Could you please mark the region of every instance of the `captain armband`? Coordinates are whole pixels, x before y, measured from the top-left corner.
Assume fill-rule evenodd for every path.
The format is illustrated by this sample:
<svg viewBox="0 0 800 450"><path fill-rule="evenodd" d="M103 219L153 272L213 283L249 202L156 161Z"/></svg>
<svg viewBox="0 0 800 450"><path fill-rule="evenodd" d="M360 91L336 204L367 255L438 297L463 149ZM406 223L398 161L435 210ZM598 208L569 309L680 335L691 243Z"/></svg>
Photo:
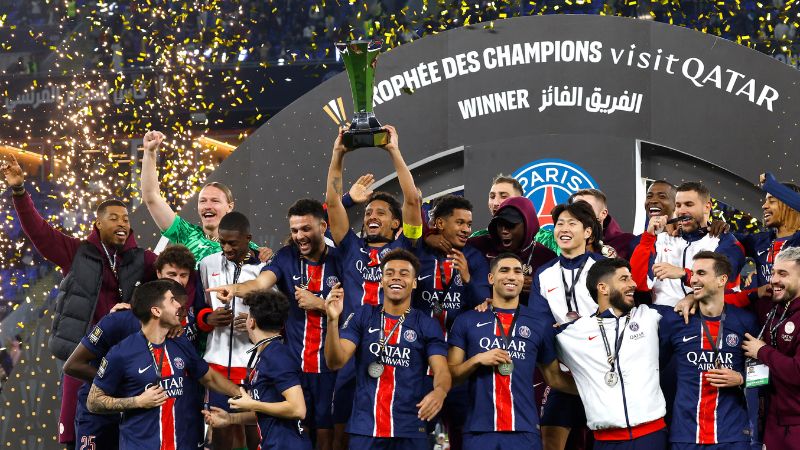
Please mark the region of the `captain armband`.
<svg viewBox="0 0 800 450"><path fill-rule="evenodd" d="M403 233L407 238L412 239L419 239L422 235L423 230L422 225L413 226L415 225L410 225L403 223Z"/></svg>

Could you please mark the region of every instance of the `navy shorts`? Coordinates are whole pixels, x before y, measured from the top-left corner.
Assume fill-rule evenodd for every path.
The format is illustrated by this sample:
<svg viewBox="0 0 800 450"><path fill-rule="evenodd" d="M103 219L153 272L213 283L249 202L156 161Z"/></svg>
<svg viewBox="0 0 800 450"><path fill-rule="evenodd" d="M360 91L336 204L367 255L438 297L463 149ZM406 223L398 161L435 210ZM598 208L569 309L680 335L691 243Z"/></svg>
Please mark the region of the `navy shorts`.
<svg viewBox="0 0 800 450"><path fill-rule="evenodd" d="M119 444L119 432L120 414L94 414L88 411L86 404L88 393L88 389L85 384L78 393L77 405L74 424L75 428L75 449L85 448L110 449L117 448Z"/></svg>
<svg viewBox="0 0 800 450"><path fill-rule="evenodd" d="M336 372L318 373L307 373L303 372L301 375L301 384L306 403L307 411L306 418L304 422L311 429L333 429L332 405L336 380Z"/></svg>
<svg viewBox="0 0 800 450"><path fill-rule="evenodd" d="M333 402L333 412L332 416L334 424L345 424L348 422L352 412L354 397L356 383L354 375L348 380L347 380L342 383L337 383L337 387L334 393ZM342 376L341 370L338 376Z"/></svg>
<svg viewBox="0 0 800 450"><path fill-rule="evenodd" d="M427 438L401 438L397 437L389 438L378 438L371 436L367 436L355 434L350 434L349 445L349 450L362 450L366 449L375 450L429 450L431 446Z"/></svg>
<svg viewBox="0 0 800 450"><path fill-rule="evenodd" d="M496 432L474 433L467 432L463 434L463 450L499 450L520 449L541 450L543 446L540 433L526 432Z"/></svg>
<svg viewBox="0 0 800 450"><path fill-rule="evenodd" d="M595 440L593 450L667 450L668 433L667 428L662 428L661 430L648 434L632 440L610 441Z"/></svg>
<svg viewBox="0 0 800 450"><path fill-rule="evenodd" d="M542 416L540 422L540 426L556 426L570 428L580 428L585 427L587 423L584 408L581 400L579 396L561 392L552 388L548 388L545 395Z"/></svg>
<svg viewBox="0 0 800 450"><path fill-rule="evenodd" d="M751 450L751 445L749 441L744 441L742 442L714 444L703 444L705 445L690 443L670 443L670 450Z"/></svg>

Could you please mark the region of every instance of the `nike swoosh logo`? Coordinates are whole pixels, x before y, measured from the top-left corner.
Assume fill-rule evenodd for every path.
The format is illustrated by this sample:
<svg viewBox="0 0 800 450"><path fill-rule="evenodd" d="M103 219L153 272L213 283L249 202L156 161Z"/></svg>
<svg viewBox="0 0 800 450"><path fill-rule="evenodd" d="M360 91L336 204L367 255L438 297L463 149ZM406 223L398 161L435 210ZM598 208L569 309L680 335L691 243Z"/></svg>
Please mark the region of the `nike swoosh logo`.
<svg viewBox="0 0 800 450"><path fill-rule="evenodd" d="M292 276L293 280L296 281L301 279L301 277L299 276Z"/></svg>
<svg viewBox="0 0 800 450"><path fill-rule="evenodd" d="M360 251L365 254L369 255L370 253L369 251L365 251L363 248L359 248Z"/></svg>
<svg viewBox="0 0 800 450"><path fill-rule="evenodd" d="M138 373L141 374L148 370L152 365L153 364L151 364L142 369L138 369Z"/></svg>
<svg viewBox="0 0 800 450"><path fill-rule="evenodd" d="M214 277L218 276L221 274L219 273L212 273L211 276Z"/></svg>
<svg viewBox="0 0 800 450"><path fill-rule="evenodd" d="M547 290L548 293L558 288L556 287L552 288Z"/></svg>
<svg viewBox="0 0 800 450"><path fill-rule="evenodd" d="M685 336L681 339L683 339L683 342L687 342L698 337L699 336L693 336L689 337Z"/></svg>
<svg viewBox="0 0 800 450"><path fill-rule="evenodd" d="M760 251L756 254L758 254L758 256L760 256L767 252L767 250L762 250L764 251Z"/></svg>
<svg viewBox="0 0 800 450"><path fill-rule="evenodd" d="M368 333L372 333L376 332L380 330L379 328L371 328L371 326L368 330Z"/></svg>
<svg viewBox="0 0 800 450"><path fill-rule="evenodd" d="M421 281L428 278L432 276L433 275L427 275L425 276L418 276L418 281Z"/></svg>
<svg viewBox="0 0 800 450"><path fill-rule="evenodd" d="M478 323L477 322L476 327L481 327L483 326L492 324L494 322L486 322L482 323Z"/></svg>
<svg viewBox="0 0 800 450"><path fill-rule="evenodd" d="M589 340L593 340L594 339L598 336L596 335L594 336L588 337Z"/></svg>

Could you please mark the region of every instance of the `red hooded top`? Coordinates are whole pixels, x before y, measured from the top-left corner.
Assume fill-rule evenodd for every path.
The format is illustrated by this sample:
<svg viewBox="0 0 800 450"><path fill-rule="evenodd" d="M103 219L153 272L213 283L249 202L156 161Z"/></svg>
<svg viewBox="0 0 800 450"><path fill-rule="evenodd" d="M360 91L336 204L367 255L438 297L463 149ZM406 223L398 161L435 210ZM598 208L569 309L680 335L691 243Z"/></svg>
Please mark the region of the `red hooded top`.
<svg viewBox="0 0 800 450"><path fill-rule="evenodd" d="M540 228L536 211L531 201L525 197L513 197L505 200L496 211L495 216L505 209L510 208L516 209L522 216L524 220L524 236L521 248L516 253L524 262L531 266L533 274L539 266L557 257L554 252L533 240ZM473 237L468 240L468 244L480 250L489 261L504 251L497 233L496 220L493 218L488 227L489 234Z"/></svg>

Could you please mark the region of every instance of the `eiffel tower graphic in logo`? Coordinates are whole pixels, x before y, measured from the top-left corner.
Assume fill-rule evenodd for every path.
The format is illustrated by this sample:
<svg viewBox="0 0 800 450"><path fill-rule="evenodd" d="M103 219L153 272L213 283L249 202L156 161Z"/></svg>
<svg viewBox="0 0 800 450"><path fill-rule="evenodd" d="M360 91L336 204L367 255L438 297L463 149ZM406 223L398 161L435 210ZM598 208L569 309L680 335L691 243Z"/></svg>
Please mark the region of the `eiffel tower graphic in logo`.
<svg viewBox="0 0 800 450"><path fill-rule="evenodd" d="M333 99L323 106L323 110L337 126L344 126L346 122L346 115L345 110L343 105L343 101L342 97L338 97L335 99Z"/></svg>

